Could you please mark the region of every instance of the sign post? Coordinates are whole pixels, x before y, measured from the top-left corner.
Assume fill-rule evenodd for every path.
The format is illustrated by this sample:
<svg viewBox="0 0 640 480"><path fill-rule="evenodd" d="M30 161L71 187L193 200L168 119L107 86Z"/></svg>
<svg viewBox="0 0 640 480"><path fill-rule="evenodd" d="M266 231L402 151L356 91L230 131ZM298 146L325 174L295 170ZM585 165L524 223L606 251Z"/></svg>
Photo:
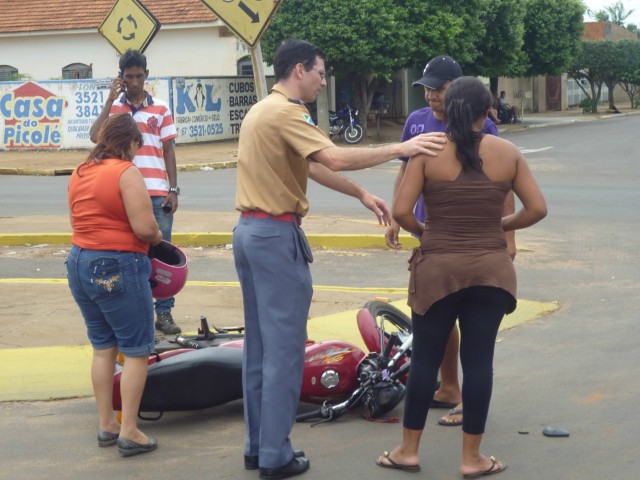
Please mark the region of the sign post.
<svg viewBox="0 0 640 480"><path fill-rule="evenodd" d="M267 94L266 80L264 75L262 53L259 41L283 0L200 0L225 23L230 30L250 47L253 70L258 100L264 98Z"/></svg>
<svg viewBox="0 0 640 480"><path fill-rule="evenodd" d="M251 57L254 75L254 78L258 100L264 99L267 95L267 89L266 80L264 72L262 52L261 47L259 41L255 48L251 49Z"/></svg>
<svg viewBox="0 0 640 480"><path fill-rule="evenodd" d="M101 24L98 29L99 33L104 36L121 55L130 49L144 52L144 51L160 28L160 23L142 3L138 0L116 0L114 5Z"/></svg>

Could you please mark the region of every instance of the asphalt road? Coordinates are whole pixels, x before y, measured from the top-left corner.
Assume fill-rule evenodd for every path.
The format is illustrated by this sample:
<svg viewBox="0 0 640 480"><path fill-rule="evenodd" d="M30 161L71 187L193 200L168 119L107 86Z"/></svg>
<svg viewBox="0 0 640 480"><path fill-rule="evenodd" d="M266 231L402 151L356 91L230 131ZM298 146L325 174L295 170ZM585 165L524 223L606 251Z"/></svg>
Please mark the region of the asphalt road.
<svg viewBox="0 0 640 480"><path fill-rule="evenodd" d="M637 442L640 425L635 405L640 393L637 298L640 285L638 222L640 215L640 171L637 144L640 116L517 132L507 137L522 149L547 198L550 214L542 223L518 234L518 243L529 248L516 257L520 297L559 303L560 310L500 334L496 351L493 400L482 450L510 464L500 479L617 479L638 478ZM241 464L243 429L242 410L239 402L203 411L167 414L160 422L143 424L145 431L160 438L159 451L133 459L119 459L116 451L95 447L95 413L91 398L56 402L0 404L0 478L60 478L213 478L254 479L255 472L244 472ZM383 450L392 448L400 439L400 425L365 422L355 412L334 423L313 428L299 424L292 433L295 445L306 450L313 466L304 479L349 478L391 478L397 475L376 466L373 461ZM64 212L64 178L0 177L7 216ZM460 430L436 426L440 413L430 414L421 449L423 471L420 478L456 479L460 452ZM343 256L329 269L325 261L314 264L316 283L326 283L331 275L344 284L347 273L353 278L384 279L390 283L406 279L406 270L390 252L378 252L373 257ZM233 189L233 171L182 173L180 185L187 192L181 206L186 209L228 209ZM391 165L348 175L388 200L396 167ZM335 194L311 187L310 197L315 213L362 211L358 204ZM555 440L541 435L546 425L568 428L572 436Z"/></svg>
<svg viewBox="0 0 640 480"><path fill-rule="evenodd" d="M633 174L622 178L611 167L611 160L615 159L623 167L630 167L638 161L638 151L634 151L632 139L637 135L640 116L634 116L543 128L534 128L509 134L504 137L513 142L525 152L547 194L554 194L555 189L576 188L577 199L581 202L580 189L587 182L599 182L611 175L616 180L610 183L612 189L627 188L636 178ZM0 176L0 188L3 192L3 210L0 215L9 216L67 214L66 193L68 177ZM235 169L180 172L181 197L180 206L183 211L233 211L235 188ZM310 182L309 195L311 206L310 214L315 215L336 213L362 215L362 208L357 201L350 199ZM392 182L398 168L398 161L367 170L344 173L390 203L392 191ZM544 160L554 161L559 159L567 159L566 165L547 165ZM566 192L562 190L563 198Z"/></svg>

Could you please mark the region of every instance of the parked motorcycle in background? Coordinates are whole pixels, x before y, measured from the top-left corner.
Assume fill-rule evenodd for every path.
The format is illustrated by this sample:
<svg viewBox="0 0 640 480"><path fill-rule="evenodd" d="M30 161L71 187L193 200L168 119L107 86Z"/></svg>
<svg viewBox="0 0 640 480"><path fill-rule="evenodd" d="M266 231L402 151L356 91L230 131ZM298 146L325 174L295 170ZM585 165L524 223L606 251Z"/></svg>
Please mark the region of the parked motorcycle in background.
<svg viewBox="0 0 640 480"><path fill-rule="evenodd" d="M364 129L357 118L358 111L350 106L348 104L347 106L335 112L329 110L329 130L330 138L337 135L342 137L347 144L357 144L364 138Z"/></svg>

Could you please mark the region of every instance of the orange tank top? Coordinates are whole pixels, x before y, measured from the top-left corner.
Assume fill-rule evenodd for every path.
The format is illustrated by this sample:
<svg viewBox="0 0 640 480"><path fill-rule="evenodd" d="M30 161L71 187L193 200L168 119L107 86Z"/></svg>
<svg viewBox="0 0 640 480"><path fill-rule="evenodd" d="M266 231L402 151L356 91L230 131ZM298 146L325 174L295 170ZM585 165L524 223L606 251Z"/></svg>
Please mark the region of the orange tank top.
<svg viewBox="0 0 640 480"><path fill-rule="evenodd" d="M91 250L115 250L148 253L149 244L139 239L135 234L129 222L121 195L120 188L120 177L124 171L135 166L129 161L117 159L108 159L98 162L78 166L71 175L68 190L68 197L73 230L72 241L73 245Z"/></svg>

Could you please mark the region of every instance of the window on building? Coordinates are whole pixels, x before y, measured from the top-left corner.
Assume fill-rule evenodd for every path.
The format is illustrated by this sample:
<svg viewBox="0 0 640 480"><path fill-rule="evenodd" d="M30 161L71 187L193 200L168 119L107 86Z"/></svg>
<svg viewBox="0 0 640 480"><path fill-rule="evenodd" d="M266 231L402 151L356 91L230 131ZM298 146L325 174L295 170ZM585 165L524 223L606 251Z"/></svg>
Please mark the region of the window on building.
<svg viewBox="0 0 640 480"><path fill-rule="evenodd" d="M16 77L18 73L18 69L9 65L0 65L0 81L8 81Z"/></svg>
<svg viewBox="0 0 640 480"><path fill-rule="evenodd" d="M253 68L250 56L245 56L238 60L237 65L237 74L240 76L253 76Z"/></svg>
<svg viewBox="0 0 640 480"><path fill-rule="evenodd" d="M92 64L87 65L82 63L74 63L66 66L62 68L62 79L84 79L93 78L92 71Z"/></svg>

